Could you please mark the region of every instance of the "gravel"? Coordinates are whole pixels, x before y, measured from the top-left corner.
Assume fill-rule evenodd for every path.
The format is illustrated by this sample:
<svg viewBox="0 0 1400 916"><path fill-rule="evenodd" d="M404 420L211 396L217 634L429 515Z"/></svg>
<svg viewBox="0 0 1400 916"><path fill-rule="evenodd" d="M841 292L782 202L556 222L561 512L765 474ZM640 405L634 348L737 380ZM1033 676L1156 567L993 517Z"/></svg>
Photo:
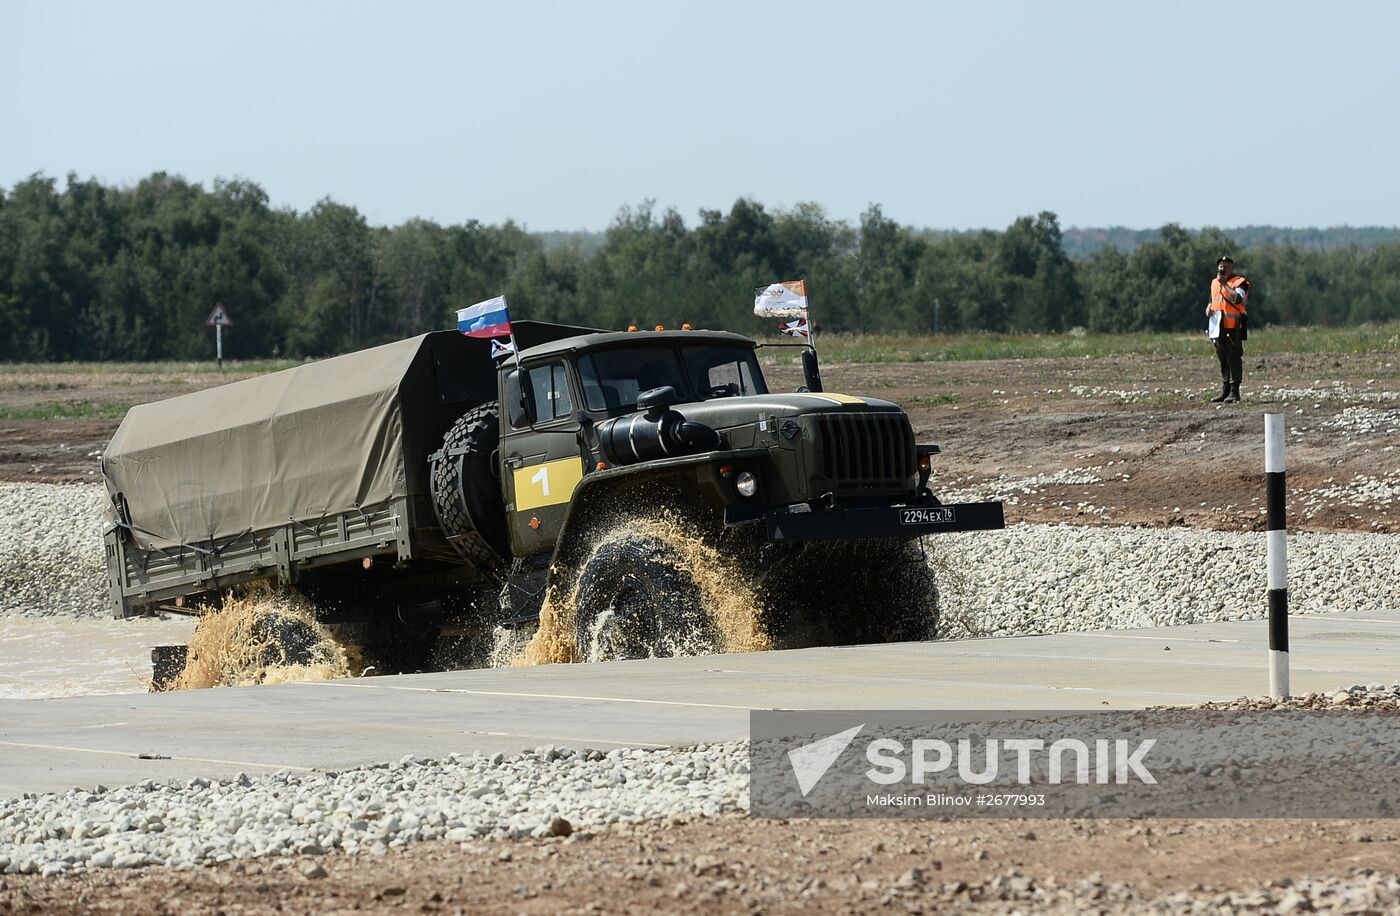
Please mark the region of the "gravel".
<svg viewBox="0 0 1400 916"><path fill-rule="evenodd" d="M972 882L940 882L933 887L895 885L881 902L888 906L907 898L935 911L946 909L973 912L1059 914L1130 912L1166 914L1214 914L1244 912L1277 913L1311 912L1361 914L1393 912L1400 907L1400 878L1366 869L1357 869L1350 877L1276 881L1260 888L1243 890L1182 892L1150 897L1133 884L1107 881L1098 873L1079 879L1034 878L1016 868L988 880Z"/></svg>
<svg viewBox="0 0 1400 916"><path fill-rule="evenodd" d="M1367 439L1400 433L1400 409L1380 409L1358 406L1347 406L1339 414L1322 424L1323 429L1331 431L1339 431L1349 440L1360 438Z"/></svg>
<svg viewBox="0 0 1400 916"><path fill-rule="evenodd" d="M0 616L47 617L103 616L106 588L103 547L105 491L101 486L11 483L0 485Z"/></svg>
<svg viewBox="0 0 1400 916"><path fill-rule="evenodd" d="M1118 628L1151 627L1264 617L1267 612L1265 555L1266 535L1261 532L1232 533L1200 530L1031 525L1015 525L1001 532L949 535L928 539L943 591L943 635L947 637L1020 635ZM1289 537L1289 603L1293 613L1332 613L1400 609L1400 538L1382 533L1300 533Z"/></svg>
<svg viewBox="0 0 1400 916"><path fill-rule="evenodd" d="M1341 482L1332 477L1324 481L1324 486L1305 491L1296 502L1303 519L1310 520L1324 510L1340 508L1375 511L1383 511L1400 502L1400 470L1378 477L1356 474L1349 481Z"/></svg>
<svg viewBox="0 0 1400 916"><path fill-rule="evenodd" d="M945 636L1020 635L1126 627L1141 627L1256 618L1265 614L1264 534L1169 529L1040 525L1015 525L1002 532L943 535L926 541L943 582ZM81 485L0 484L0 616L47 617L104 617L106 590L102 543L104 494L101 487ZM1290 607L1301 614L1400 608L1400 539L1385 533L1303 533L1290 536Z"/></svg>
<svg viewBox="0 0 1400 916"><path fill-rule="evenodd" d="M565 837L616 823L717 815L748 810L748 755L745 741L683 750L624 749L582 752L548 746L517 756L454 756L441 760L407 757L394 764L332 773L279 773L234 779L151 782L109 790L104 787L0 800L0 874L58 873L96 868L133 868L147 865L196 866L255 856L319 855L333 850L380 855L411 842L434 839L462 842L483 838Z"/></svg>
<svg viewBox="0 0 1400 916"><path fill-rule="evenodd" d="M1242 697L1229 701L1204 702L1191 706L1196 709L1253 711L1262 710L1300 710L1305 711L1328 710L1363 710L1390 713L1400 712L1400 685L1371 684L1340 687L1330 692L1302 694L1278 700L1268 696Z"/></svg>

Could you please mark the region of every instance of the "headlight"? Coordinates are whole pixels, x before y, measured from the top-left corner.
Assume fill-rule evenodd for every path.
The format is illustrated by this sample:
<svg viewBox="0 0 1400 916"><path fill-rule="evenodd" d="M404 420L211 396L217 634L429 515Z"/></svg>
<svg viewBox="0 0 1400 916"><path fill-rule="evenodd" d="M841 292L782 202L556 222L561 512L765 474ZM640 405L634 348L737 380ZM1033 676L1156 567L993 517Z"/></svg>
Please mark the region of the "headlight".
<svg viewBox="0 0 1400 916"><path fill-rule="evenodd" d="M755 477L751 472L745 471L741 471L737 476L735 482L735 487L739 494L745 497L751 497L756 493L757 487L757 481Z"/></svg>

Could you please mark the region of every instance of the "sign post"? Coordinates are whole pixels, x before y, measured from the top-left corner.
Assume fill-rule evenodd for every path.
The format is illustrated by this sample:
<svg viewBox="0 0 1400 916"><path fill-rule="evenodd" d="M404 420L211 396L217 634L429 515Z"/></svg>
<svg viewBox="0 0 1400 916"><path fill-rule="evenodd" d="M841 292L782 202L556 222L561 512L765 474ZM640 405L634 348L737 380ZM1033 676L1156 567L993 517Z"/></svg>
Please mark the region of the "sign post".
<svg viewBox="0 0 1400 916"><path fill-rule="evenodd" d="M229 315L222 303L217 303L206 320L206 325L216 328L216 359L218 367L222 369L223 354L222 347L222 328L233 324Z"/></svg>
<svg viewBox="0 0 1400 916"><path fill-rule="evenodd" d="M1284 415L1277 413L1265 413L1265 466L1267 533L1266 552L1270 671L1270 695L1277 700L1290 696L1289 681L1288 605L1287 588L1286 479L1284 434Z"/></svg>

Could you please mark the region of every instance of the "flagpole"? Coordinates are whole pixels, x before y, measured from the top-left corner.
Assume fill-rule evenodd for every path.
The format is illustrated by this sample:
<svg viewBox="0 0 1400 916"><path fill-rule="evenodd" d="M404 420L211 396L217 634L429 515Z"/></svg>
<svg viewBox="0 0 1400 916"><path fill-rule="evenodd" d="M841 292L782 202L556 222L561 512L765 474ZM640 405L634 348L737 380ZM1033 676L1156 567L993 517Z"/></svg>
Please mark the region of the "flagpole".
<svg viewBox="0 0 1400 916"><path fill-rule="evenodd" d="M815 327L814 320L811 314L810 302L811 298L810 293L807 289L805 279L803 279L803 286L804 296L807 300L808 305L807 310L807 329L808 345L815 356L816 352L815 339Z"/></svg>
<svg viewBox="0 0 1400 916"><path fill-rule="evenodd" d="M504 293L499 296L506 307L508 322L508 338L516 359L517 372L521 371L520 351L515 339L514 332L514 323L509 317L509 309L508 302Z"/></svg>

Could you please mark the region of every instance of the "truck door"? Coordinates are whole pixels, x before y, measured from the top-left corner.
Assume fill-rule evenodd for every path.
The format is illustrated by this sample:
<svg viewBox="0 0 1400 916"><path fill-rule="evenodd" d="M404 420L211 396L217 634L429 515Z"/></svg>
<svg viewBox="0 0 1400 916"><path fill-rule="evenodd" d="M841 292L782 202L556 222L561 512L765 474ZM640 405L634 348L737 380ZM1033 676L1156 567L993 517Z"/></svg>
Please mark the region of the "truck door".
<svg viewBox="0 0 1400 916"><path fill-rule="evenodd" d="M525 382L522 400L520 372L512 367L504 375L503 394L505 434L501 445L502 474L513 552L518 556L527 556L553 548L574 489L585 472L577 438L579 428L567 363L559 360L524 366Z"/></svg>

